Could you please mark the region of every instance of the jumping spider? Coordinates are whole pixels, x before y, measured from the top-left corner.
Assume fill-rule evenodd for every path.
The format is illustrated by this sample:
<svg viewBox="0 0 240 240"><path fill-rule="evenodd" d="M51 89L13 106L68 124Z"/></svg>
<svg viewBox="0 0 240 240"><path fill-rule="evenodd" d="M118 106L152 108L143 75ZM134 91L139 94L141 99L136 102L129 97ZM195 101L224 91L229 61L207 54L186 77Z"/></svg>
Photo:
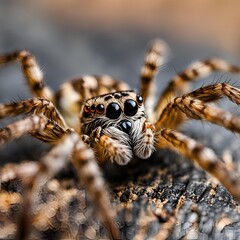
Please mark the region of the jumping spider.
<svg viewBox="0 0 240 240"><path fill-rule="evenodd" d="M107 190L97 163L109 160L125 166L135 155L142 160L151 156L156 149L169 148L192 160L219 180L236 199L240 201L240 179L235 171L227 168L211 149L177 131L182 123L188 118L212 122L235 132L240 132L240 118L216 107L213 103L221 98L226 97L237 104L240 104L240 90L226 83L217 83L203 87L186 94L188 85L193 81L209 74L214 71L240 73L240 68L230 64L220 59L212 59L197 62L191 65L184 71L173 78L155 105L152 99L154 84L154 79L159 67L163 64L166 51L166 44L158 39L151 43L146 55L140 76L141 80L139 93L134 93L125 82L115 80L109 76L83 76L62 84L58 92L54 94L50 88L44 84L42 73L33 55L26 51L20 51L0 56L0 64L17 61L21 64L27 83L35 97L27 100L12 103L0 104L0 118L11 117L25 113L25 118L10 124L0 130L0 145L30 133L33 136L43 141L54 145L48 154L38 162L29 162L8 166L3 166L1 170L1 182L17 178L21 178L25 186L22 201L23 209L20 220L21 224L16 234L26 239L31 229L28 224L34 217L34 200L42 186L65 166L70 159L77 172L79 177L83 182L101 218L106 224L112 238L119 239L119 233L115 223Z"/></svg>

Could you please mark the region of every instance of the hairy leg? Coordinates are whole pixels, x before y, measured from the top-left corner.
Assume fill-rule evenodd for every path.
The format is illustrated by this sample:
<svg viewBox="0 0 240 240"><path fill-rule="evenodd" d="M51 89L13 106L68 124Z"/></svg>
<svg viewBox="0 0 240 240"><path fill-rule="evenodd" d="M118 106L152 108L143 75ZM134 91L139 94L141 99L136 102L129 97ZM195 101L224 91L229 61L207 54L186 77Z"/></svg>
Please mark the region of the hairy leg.
<svg viewBox="0 0 240 240"><path fill-rule="evenodd" d="M189 66L187 69L180 73L170 80L170 82L166 89L164 90L155 107L155 112L159 113L158 114L162 112L167 103L176 96L180 96L188 91L189 85L191 82L204 77L212 73L213 72L218 71L236 73L240 73L240 67L230 64L225 61L221 59L208 59L210 60L200 61L196 62Z"/></svg>
<svg viewBox="0 0 240 240"><path fill-rule="evenodd" d="M149 49L148 49L144 60L144 64L141 69L140 76L140 81L141 79L139 93L143 98L145 102L145 103L149 101L148 100L153 94L153 82L154 78L157 73L159 68L164 62L164 58L166 54L167 50L167 45L162 41L157 39L150 43Z"/></svg>
<svg viewBox="0 0 240 240"><path fill-rule="evenodd" d="M60 139L58 143L47 155L37 162L28 162L17 165L14 170L13 166L10 170L1 170L1 181L5 181L9 179L14 177L23 179L23 181L25 188L23 199L23 210L20 218L20 222L17 234L18 239L28 239L31 229L31 225L34 218L34 205L38 196L39 192L45 183L54 176L62 169L66 166L70 158L77 171L78 178L83 181L84 185L92 200L99 214L109 231L113 239L119 239L119 235L113 216L114 216L109 199L108 192L96 161L93 151L85 146L85 145L80 139L79 135L74 132L69 132Z"/></svg>
<svg viewBox="0 0 240 240"><path fill-rule="evenodd" d="M32 92L34 96L41 97L49 100L53 102L54 102L54 95L52 91L49 87L44 84L43 74L34 56L30 53L24 50L20 51L18 51L8 54L0 56L0 64L3 64L11 62L17 61L21 64L23 73Z"/></svg>
<svg viewBox="0 0 240 240"><path fill-rule="evenodd" d="M220 83L218 84L210 85L196 90L181 97L177 97L169 102L162 112L157 122L155 123L157 130L167 127L174 129L178 128L179 126L187 117L200 120L205 120L222 126L233 131L239 132L239 123L240 119L232 114L207 103L212 102L218 100L223 97L228 97L228 99L238 104L240 103L240 90L227 84Z"/></svg>
<svg viewBox="0 0 240 240"><path fill-rule="evenodd" d="M131 160L133 155L131 147L128 140L128 135L122 131L118 129L117 131L115 127L110 127L103 130L102 129L101 127L97 127L92 133L90 137L90 139L91 143L90 143L97 153L97 158L99 162L102 162L107 160L118 163L120 165L125 165ZM121 136L121 138L118 137Z"/></svg>
<svg viewBox="0 0 240 240"><path fill-rule="evenodd" d="M0 118L10 117L15 116L22 114L39 115L43 115L49 119L49 120L54 121L64 129L68 128L64 120L58 111L52 103L48 100L40 98L33 98L31 99L23 100L23 101L5 104L0 104Z"/></svg>
<svg viewBox="0 0 240 240"><path fill-rule="evenodd" d="M239 192L240 184L240 179L239 175L236 171L228 169L224 163L218 158L212 149L208 148L196 141L179 132L174 131L169 129L163 129L159 132L158 141L158 148L167 147L171 149L176 151L189 159L193 160L195 162L201 167L213 176L217 178L226 188L237 200L240 200L240 190ZM161 144L162 140L166 146L162 146Z"/></svg>
<svg viewBox="0 0 240 240"><path fill-rule="evenodd" d="M132 132L132 133L133 151L136 156L142 159L145 159L150 157L155 150L155 129L154 125L148 122L144 119L140 119L142 120L138 120L134 123L136 124L138 123L140 127L136 128L135 129L136 132ZM143 120L143 125L142 123ZM140 129L140 133L139 131Z"/></svg>

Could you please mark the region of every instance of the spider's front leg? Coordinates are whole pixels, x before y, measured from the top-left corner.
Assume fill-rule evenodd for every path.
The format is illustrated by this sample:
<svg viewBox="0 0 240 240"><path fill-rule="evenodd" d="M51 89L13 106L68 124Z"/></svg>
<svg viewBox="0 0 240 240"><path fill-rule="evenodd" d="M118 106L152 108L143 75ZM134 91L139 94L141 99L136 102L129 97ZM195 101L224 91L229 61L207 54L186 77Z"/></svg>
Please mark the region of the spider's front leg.
<svg viewBox="0 0 240 240"><path fill-rule="evenodd" d="M155 150L155 126L147 121L145 118L141 118L135 122L134 127L132 130L132 143L134 154L141 159L145 159L150 157Z"/></svg>
<svg viewBox="0 0 240 240"><path fill-rule="evenodd" d="M26 191L30 193L36 191L33 189L39 189L46 180L54 176L59 169L65 166L68 158L72 152L74 166L76 167L79 174L79 179L83 179L83 181L86 185L87 190L89 189L92 199L111 233L113 238L117 239L119 235L112 217L107 191L105 189L104 181L101 176L92 150L86 147L84 143L80 139L79 135L75 131L68 128L62 120L61 116L49 101L42 99L32 99L21 102L9 104L0 104L0 117L16 115L23 113L32 115L23 120L20 120L10 124L4 128L0 130L0 143L4 144L8 141L18 138L29 133L41 140L57 144L46 157L41 160L33 173L30 177L30 188ZM33 199L36 194L28 194L32 196L32 199L27 199L23 207L31 205ZM20 177L24 177L24 173L18 172L22 169L18 168L17 173ZM32 209L27 209L22 218L24 220L29 210L31 215L31 210ZM26 233L19 232L18 235L21 236ZM28 220L25 224L29 224Z"/></svg>
<svg viewBox="0 0 240 240"><path fill-rule="evenodd" d="M110 127L104 130L100 127L96 127L98 128L94 129L90 137L91 139L91 144L96 151L97 153L97 157L100 162L106 161L106 159L108 159L112 162L116 162L120 165L126 165L132 158L132 150L130 145L129 144L129 138L127 134L118 129L114 127Z"/></svg>
<svg viewBox="0 0 240 240"><path fill-rule="evenodd" d="M133 156L136 156L143 159L150 157L155 149L155 140L154 142L155 134L155 128L153 124L147 122L145 118L142 118L135 121L131 129L127 130L127 124L130 124L130 121L123 121L123 125L122 128L125 127L125 132L121 129L119 129L114 126L103 129L101 127L97 127L91 134L91 139L93 139L93 146L96 150L98 154L98 158L100 162L108 159L113 162L114 161L120 165L125 165L132 160Z"/></svg>

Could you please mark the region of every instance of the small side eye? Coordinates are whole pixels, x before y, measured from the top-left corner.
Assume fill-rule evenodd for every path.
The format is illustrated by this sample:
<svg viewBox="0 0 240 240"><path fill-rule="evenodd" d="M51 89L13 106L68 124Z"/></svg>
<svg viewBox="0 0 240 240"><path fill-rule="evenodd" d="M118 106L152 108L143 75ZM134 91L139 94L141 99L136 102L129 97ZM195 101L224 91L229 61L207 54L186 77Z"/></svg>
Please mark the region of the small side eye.
<svg viewBox="0 0 240 240"><path fill-rule="evenodd" d="M85 105L83 111L83 116L86 117L90 117L92 114L90 108L90 106Z"/></svg>
<svg viewBox="0 0 240 240"><path fill-rule="evenodd" d="M93 105L92 104L90 108L91 112L95 112L96 108L94 104Z"/></svg>
<svg viewBox="0 0 240 240"><path fill-rule="evenodd" d="M90 107L86 105L84 107L84 111L85 113L89 113L90 111Z"/></svg>
<svg viewBox="0 0 240 240"><path fill-rule="evenodd" d="M138 95L137 95L136 99L139 104L141 105L143 103L143 99L142 96Z"/></svg>
<svg viewBox="0 0 240 240"><path fill-rule="evenodd" d="M117 103L111 102L113 103L111 103L107 106L106 113L106 117L110 118L111 119L116 119L120 116L122 111L120 107Z"/></svg>
<svg viewBox="0 0 240 240"><path fill-rule="evenodd" d="M124 106L124 112L126 116L133 116L137 113L138 109L138 105L137 104L134 100L130 99L129 99L125 101Z"/></svg>
<svg viewBox="0 0 240 240"><path fill-rule="evenodd" d="M104 108L105 109L103 104L98 104L96 108L96 112L100 114L104 112Z"/></svg>

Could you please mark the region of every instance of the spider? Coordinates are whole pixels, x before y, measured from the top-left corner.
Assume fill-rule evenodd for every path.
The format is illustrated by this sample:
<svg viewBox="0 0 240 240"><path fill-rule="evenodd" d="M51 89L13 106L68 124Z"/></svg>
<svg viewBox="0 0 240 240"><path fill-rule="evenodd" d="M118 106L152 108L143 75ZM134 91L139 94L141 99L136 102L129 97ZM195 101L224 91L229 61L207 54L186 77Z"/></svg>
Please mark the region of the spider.
<svg viewBox="0 0 240 240"><path fill-rule="evenodd" d="M196 119L213 123L235 132L240 132L240 118L215 106L214 102L224 97L237 104L240 104L240 90L226 83L218 83L202 87L194 91L186 93L190 83L215 71L240 73L240 67L228 63L221 59L211 59L194 63L181 73L175 76L170 82L159 99L155 101L153 97L154 79L159 67L163 64L167 51L167 45L162 41L158 39L150 42L140 74L140 87L138 92L134 92L125 82L114 79L108 75L98 76L87 75L70 80L62 84L56 94L44 84L43 75L34 56L26 51L18 51L0 56L0 63L4 64L15 61L20 63L28 85L34 97L30 99L12 103L0 104L0 118L13 117L23 114L25 118L9 124L0 130L0 144L3 145L26 134L30 134L36 138L53 145L48 154L37 162L28 162L3 166L1 170L1 183L16 179L21 179L24 185L23 196L20 201L23 207L19 219L20 224L15 234L20 240L29 237L31 233L31 224L36 214L35 200L39 192L47 182L71 161L79 177L84 184L100 217L107 227L112 238L119 240L120 236L114 218L114 212L111 207L107 188L98 165L108 160L121 165L126 165L135 157L142 159L148 159L156 149L169 148L192 160L222 183L235 199L240 200L240 177L234 170L227 168L223 161L209 148L178 131L182 123L187 119Z"/></svg>

